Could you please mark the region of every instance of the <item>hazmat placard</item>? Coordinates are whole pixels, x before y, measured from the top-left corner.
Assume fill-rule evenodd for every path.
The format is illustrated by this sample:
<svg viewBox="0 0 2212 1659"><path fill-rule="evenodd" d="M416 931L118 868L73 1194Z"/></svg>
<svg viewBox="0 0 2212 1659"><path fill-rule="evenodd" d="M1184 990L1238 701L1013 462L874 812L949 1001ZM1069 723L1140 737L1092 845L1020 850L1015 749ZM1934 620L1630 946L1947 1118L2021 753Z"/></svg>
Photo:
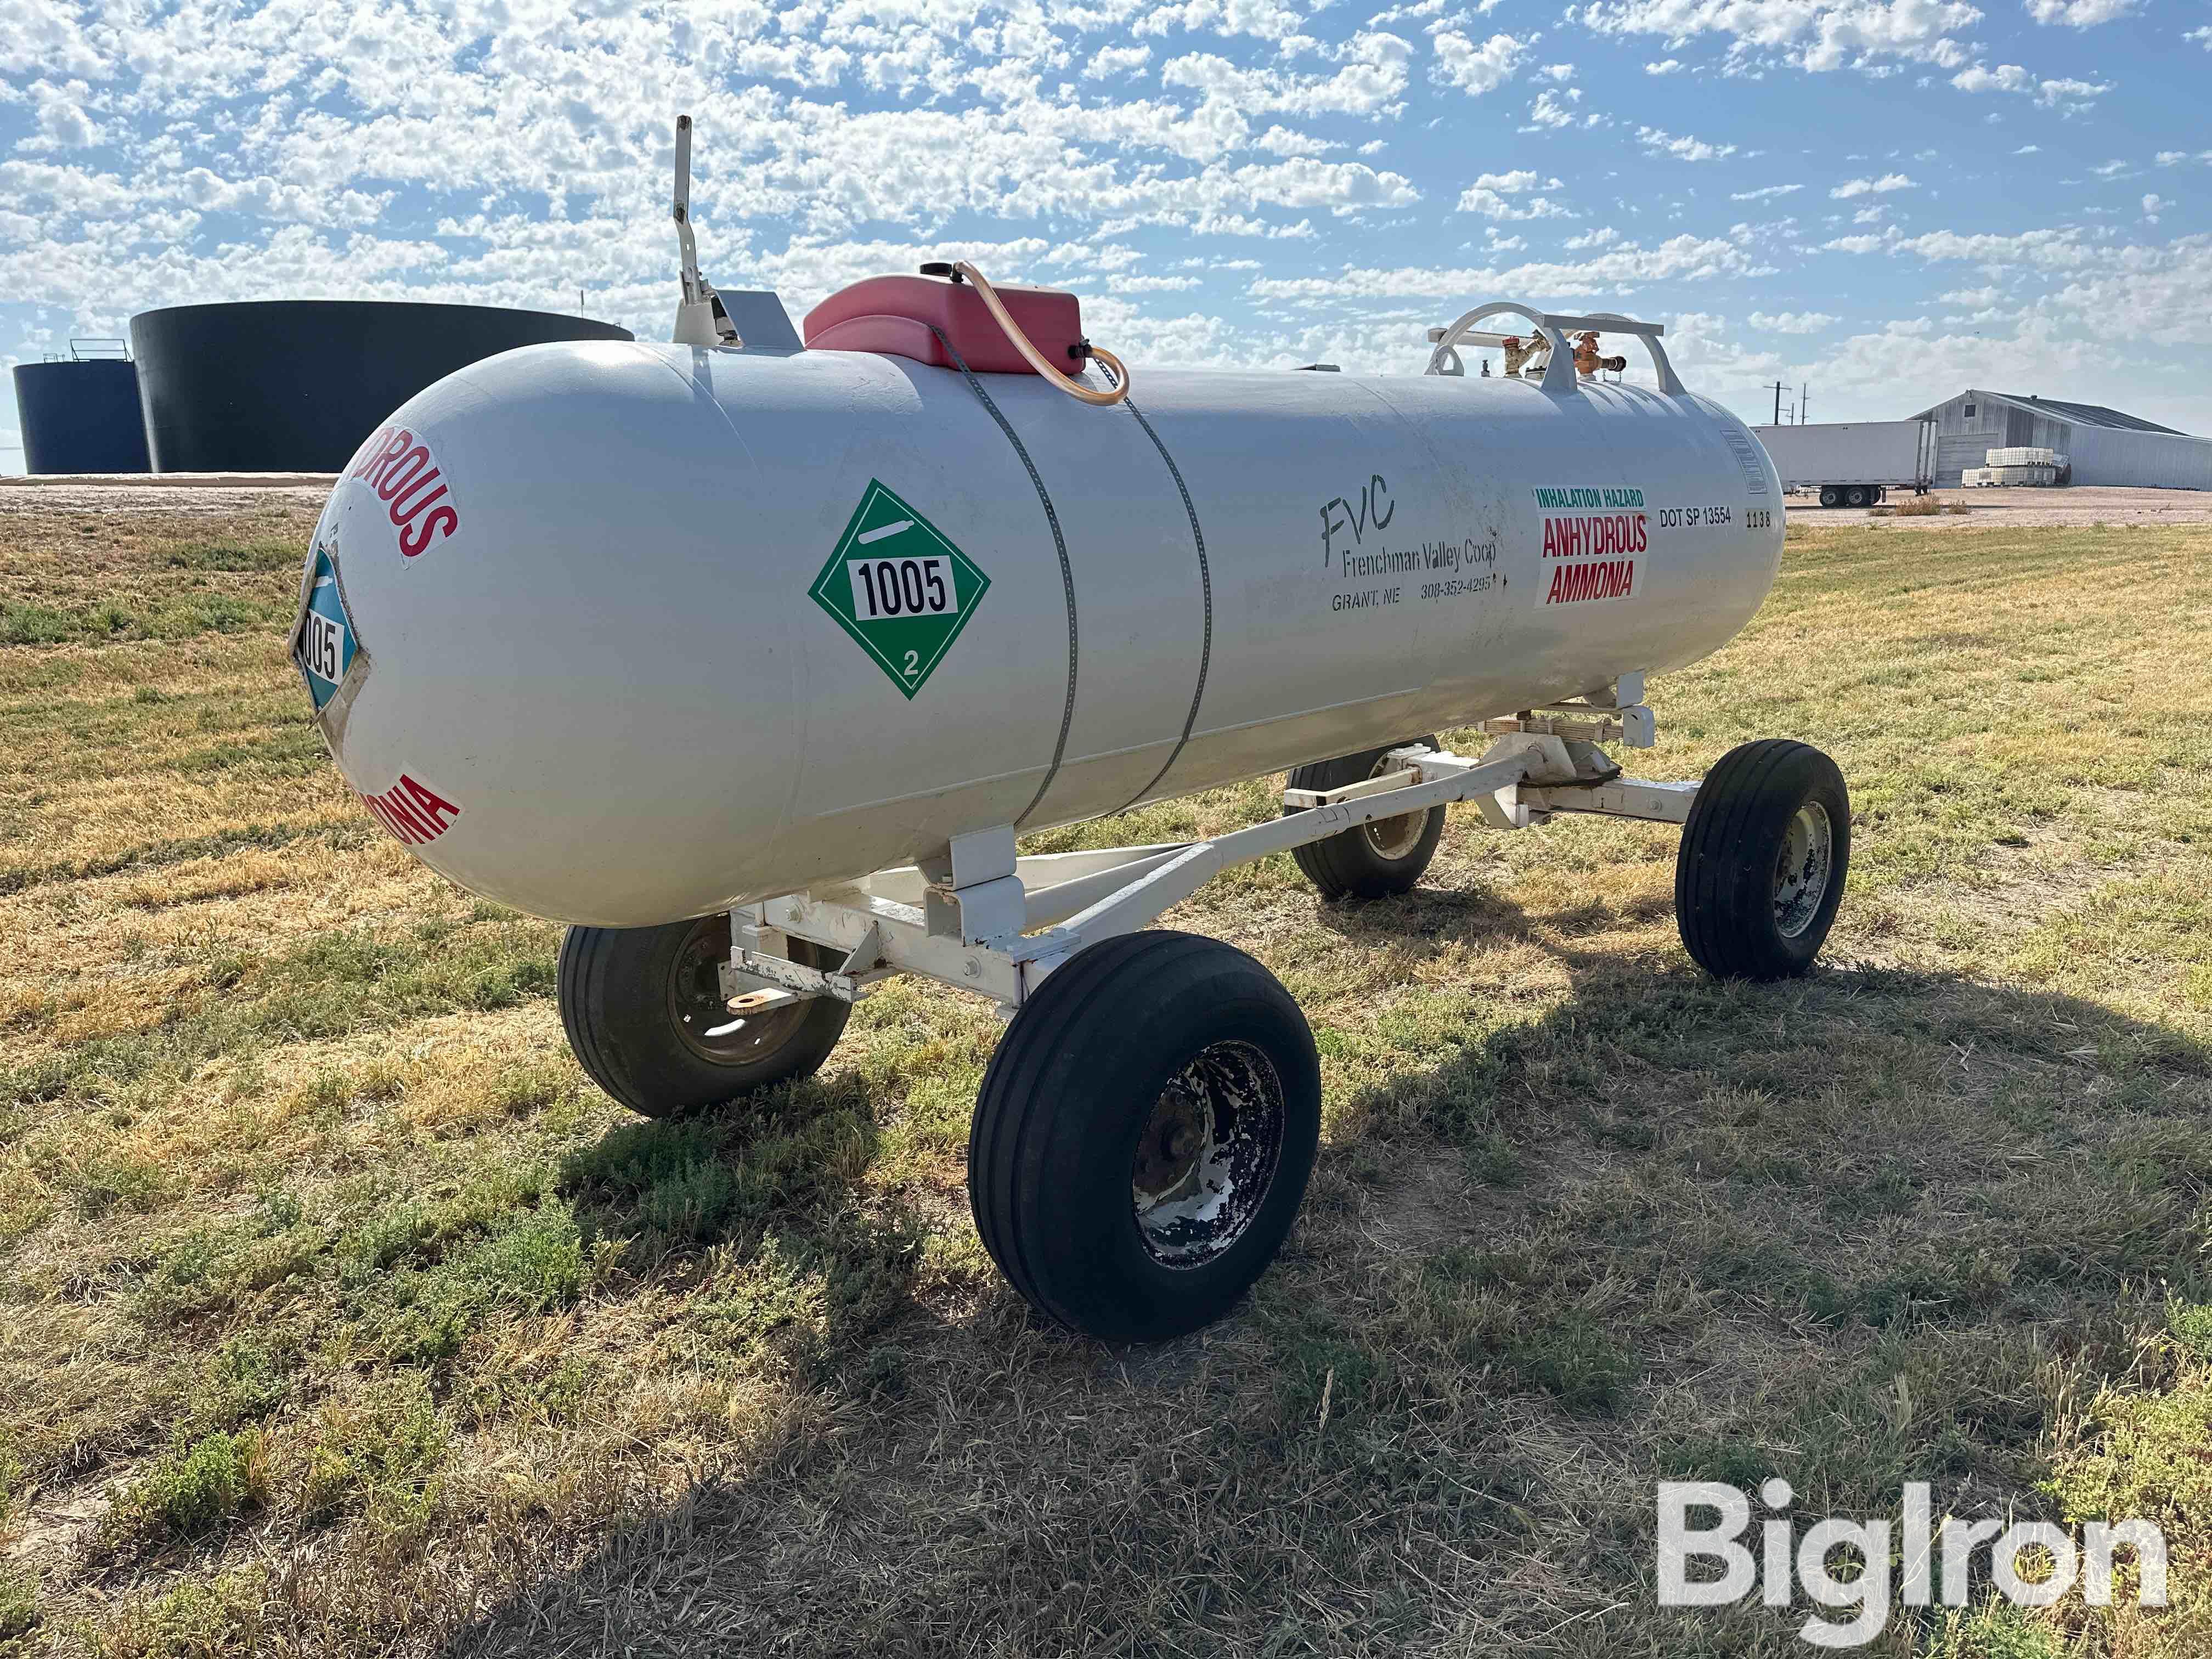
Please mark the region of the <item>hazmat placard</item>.
<svg viewBox="0 0 2212 1659"><path fill-rule="evenodd" d="M872 479L835 549L810 589L810 595L878 665L908 700L917 693L962 631L990 585L988 577L925 517L879 481Z"/></svg>
<svg viewBox="0 0 2212 1659"><path fill-rule="evenodd" d="M295 639L294 656L308 684L316 710L320 713L337 692L353 661L356 647L350 620L338 587L336 571L327 550L317 548L309 599Z"/></svg>

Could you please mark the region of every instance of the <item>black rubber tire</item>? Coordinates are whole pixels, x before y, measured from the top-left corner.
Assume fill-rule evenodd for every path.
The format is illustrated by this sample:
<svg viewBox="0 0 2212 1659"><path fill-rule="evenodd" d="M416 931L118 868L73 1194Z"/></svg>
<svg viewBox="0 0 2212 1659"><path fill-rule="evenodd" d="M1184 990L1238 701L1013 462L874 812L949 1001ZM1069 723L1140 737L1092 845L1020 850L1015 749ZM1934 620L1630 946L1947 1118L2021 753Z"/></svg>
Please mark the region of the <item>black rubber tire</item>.
<svg viewBox="0 0 2212 1659"><path fill-rule="evenodd" d="M672 1003L672 985L688 956L696 968L699 949L726 956L729 946L729 919L724 915L652 927L629 929L571 927L564 936L558 963L558 1001L568 1042L580 1064L599 1085L620 1103L647 1117L677 1117L791 1079L809 1077L824 1062L841 1036L851 1008L836 998L819 998L765 1015L778 1034L767 1049L738 1057L743 1045L732 1042L730 1057L720 1060L697 1051L684 1036ZM792 959L811 967L833 967L842 958L805 940L791 939Z"/></svg>
<svg viewBox="0 0 2212 1659"><path fill-rule="evenodd" d="M1433 858L1445 824L1445 807L1439 805L1426 811L1418 838L1408 838L1405 850L1394 855L1384 851L1376 832L1404 823L1403 817L1356 827L1340 834L1291 849L1295 862L1325 899L1386 897L1411 890ZM1395 744L1301 766L1291 772L1287 787L1320 791L1343 787L1373 776L1381 760ZM1409 740L1436 747L1433 735ZM1305 809L1285 808L1285 817Z"/></svg>
<svg viewBox="0 0 2212 1659"><path fill-rule="evenodd" d="M1864 487L1854 486L1846 489L1844 496L1844 505L1853 508L1863 508L1870 504L1871 492Z"/></svg>
<svg viewBox="0 0 2212 1659"><path fill-rule="evenodd" d="M1678 854L1675 892L1678 927L1687 952L1707 971L1721 978L1772 981L1808 971L1832 923L1845 884L1850 857L1850 805L1845 781L1832 759L1810 745L1786 739L1762 739L1733 749L1708 773L1693 800ZM1824 812L1831 844L1825 884L1810 911L1789 931L1778 912L1777 873L1794 821L1811 804Z"/></svg>
<svg viewBox="0 0 2212 1659"><path fill-rule="evenodd" d="M1112 1341L1155 1341L1209 1325L1229 1311L1276 1256L1300 1206L1318 1146L1322 1087L1311 1031L1293 1000L1264 965L1219 941L1170 931L1148 931L1102 941L1054 972L1015 1017L992 1059L980 1092L968 1152L970 1200L981 1241L1013 1288L1044 1317L1071 1330ZM1133 1193L1140 1144L1168 1088L1197 1057L1224 1043L1260 1054L1271 1067L1280 1110L1265 1115L1278 1128L1272 1173L1253 1206L1211 1257L1185 1265L1161 1260L1139 1222Z"/></svg>
<svg viewBox="0 0 2212 1659"><path fill-rule="evenodd" d="M1819 493L1820 505L1825 508L1834 508L1841 503L1842 493L1836 486L1822 486Z"/></svg>

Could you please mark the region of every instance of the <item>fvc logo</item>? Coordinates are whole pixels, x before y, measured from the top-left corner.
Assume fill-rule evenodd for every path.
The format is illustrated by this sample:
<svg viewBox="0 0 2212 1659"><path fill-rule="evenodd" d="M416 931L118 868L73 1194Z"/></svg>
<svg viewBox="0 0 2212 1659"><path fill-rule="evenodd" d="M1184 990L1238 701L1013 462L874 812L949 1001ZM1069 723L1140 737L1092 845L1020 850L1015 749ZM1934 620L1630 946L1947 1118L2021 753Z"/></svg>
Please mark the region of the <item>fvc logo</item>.
<svg viewBox="0 0 2212 1659"><path fill-rule="evenodd" d="M1751 1498L1737 1488L1713 1482L1662 1482L1657 1495L1657 1592L1662 1607L1716 1607L1742 1601L1757 1590L1767 1607L1789 1607L1798 1588L1820 1608L1855 1610L1844 1620L1812 1614L1800 1628L1801 1639L1818 1648L1863 1647L1882 1634L1896 1605L1927 1607L1936 1591L1944 1607L1965 1606L1975 1553L1987 1544L1990 1577L1999 1594L2019 1607L2051 1607L2080 1583L2085 1601L2101 1607L2113 1601L2115 1551L2132 1551L2138 1606L2166 1606L2166 1547L2161 1529L2146 1520L2087 1523L2078 1551L2069 1529L2048 1522L1932 1521L1929 1486L1918 1481L1904 1486L1901 1522L1820 1519L1797 1537L1792 1520L1779 1513L1760 1523L1758 1557L1741 1539L1751 1528ZM1788 1481L1771 1478L1759 1488L1759 1498L1770 1510L1786 1511L1796 1497ZM1856 1556L1856 1571L1845 1577L1831 1569L1830 1556L1847 1547ZM2033 1553L2045 1565L2033 1579L2023 1575L2021 1558ZM1690 1577L1692 1561L1718 1564L1718 1576ZM1718 1515L1711 1526L1692 1524L1692 1511L1703 1509Z"/></svg>

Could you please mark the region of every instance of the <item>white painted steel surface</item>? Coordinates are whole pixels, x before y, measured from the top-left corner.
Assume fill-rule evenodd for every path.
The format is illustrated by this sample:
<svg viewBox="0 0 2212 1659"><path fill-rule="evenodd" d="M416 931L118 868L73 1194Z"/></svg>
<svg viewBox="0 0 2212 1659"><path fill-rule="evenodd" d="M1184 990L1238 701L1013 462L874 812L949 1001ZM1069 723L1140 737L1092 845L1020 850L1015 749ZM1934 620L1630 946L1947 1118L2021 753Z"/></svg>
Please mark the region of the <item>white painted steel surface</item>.
<svg viewBox="0 0 2212 1659"><path fill-rule="evenodd" d="M655 924L930 857L955 835L1015 821L1036 830L1594 690L1627 672L1674 668L1709 654L1747 622L1772 582L1784 536L1778 478L1740 421L1712 402L1624 384L1553 390L1501 380L1140 370L1137 399L1190 495L1130 410L1085 408L1029 375L981 377L1033 460L1066 538L1078 637L1071 714L1069 609L1053 533L1024 460L959 374L866 353L769 355L642 343L574 343L529 348L476 363L411 399L341 478L315 533L334 567L355 652L322 715L340 770L424 860L466 887L542 915L605 926ZM988 588L938 666L910 698L809 594L874 479L897 494L988 577Z"/></svg>

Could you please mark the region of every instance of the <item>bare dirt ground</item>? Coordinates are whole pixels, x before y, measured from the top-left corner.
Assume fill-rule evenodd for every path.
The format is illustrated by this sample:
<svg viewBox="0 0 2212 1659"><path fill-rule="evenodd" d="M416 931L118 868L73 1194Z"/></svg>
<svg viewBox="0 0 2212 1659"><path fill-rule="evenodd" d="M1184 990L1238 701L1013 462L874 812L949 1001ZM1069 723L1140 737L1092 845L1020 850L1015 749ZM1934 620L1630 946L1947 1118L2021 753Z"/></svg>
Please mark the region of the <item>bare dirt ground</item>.
<svg viewBox="0 0 2212 1659"><path fill-rule="evenodd" d="M2140 488L2083 487L2062 489L1982 488L1942 490L1935 493L1946 511L1932 516L1909 516L1894 511L1911 497L1895 494L1885 507L1866 509L1823 509L1809 496L1792 497L1788 503L1790 523L1821 527L1880 523L1920 529L2073 527L2133 524L2180 525L2212 522L2212 492ZM1948 510L1961 504L1968 509L1962 515Z"/></svg>

